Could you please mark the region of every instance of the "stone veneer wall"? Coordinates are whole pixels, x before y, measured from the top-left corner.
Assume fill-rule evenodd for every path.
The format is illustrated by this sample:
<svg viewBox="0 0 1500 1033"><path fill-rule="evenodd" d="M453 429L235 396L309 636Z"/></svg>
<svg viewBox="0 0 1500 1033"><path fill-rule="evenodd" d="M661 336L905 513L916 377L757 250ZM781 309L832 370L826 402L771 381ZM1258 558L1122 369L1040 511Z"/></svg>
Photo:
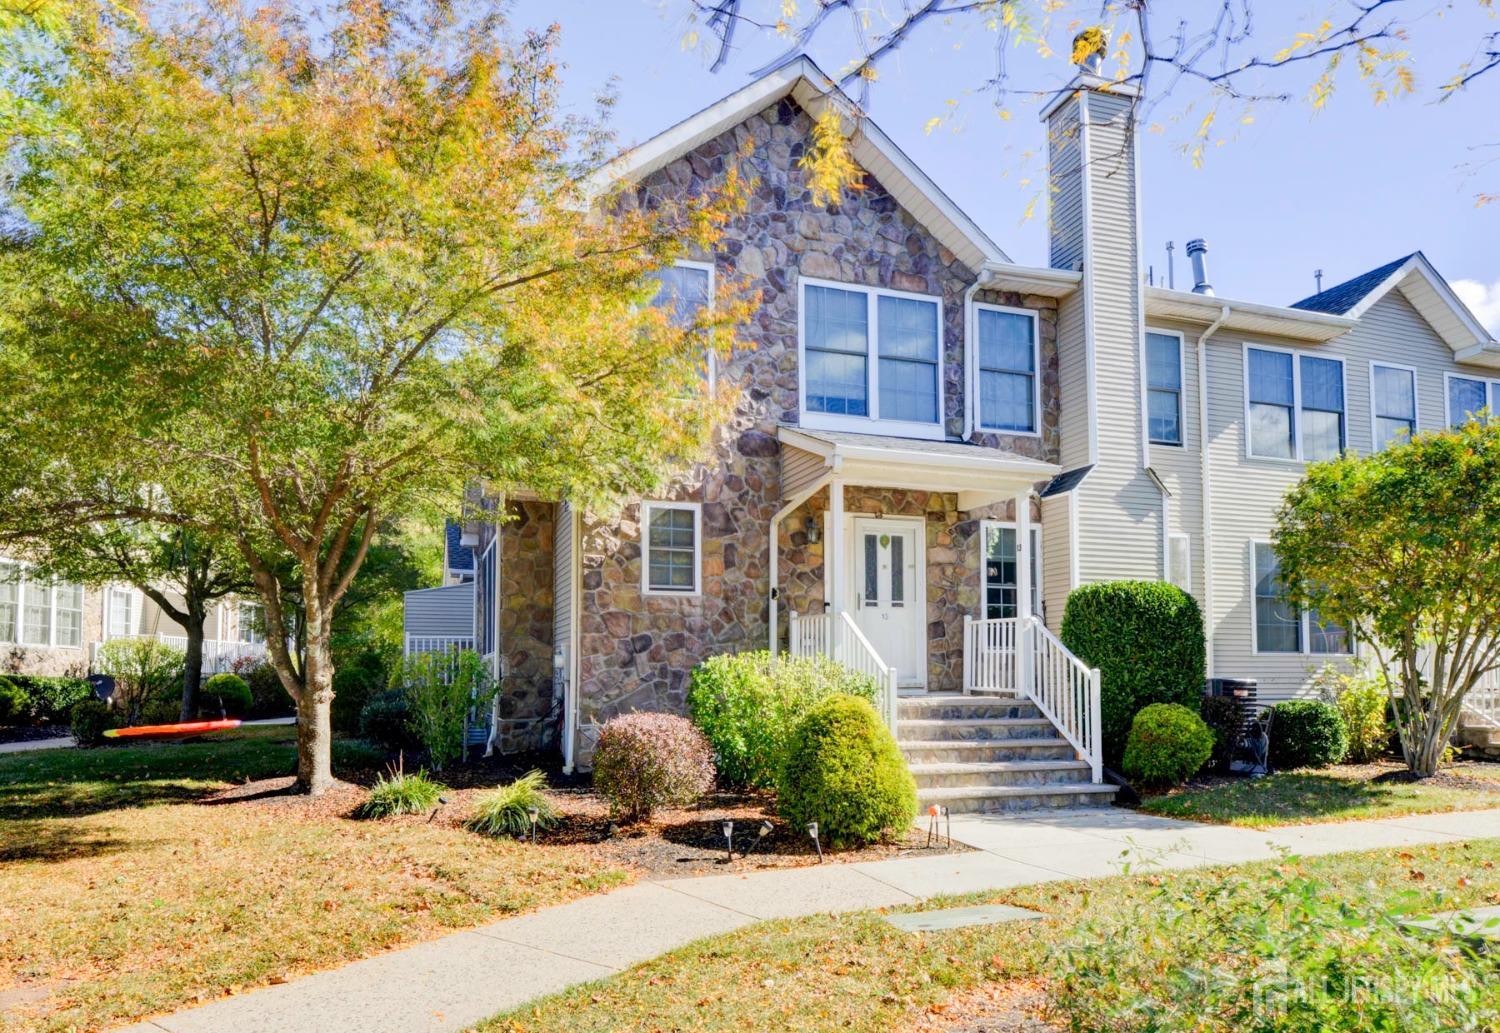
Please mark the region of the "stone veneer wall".
<svg viewBox="0 0 1500 1033"><path fill-rule="evenodd" d="M809 140L811 120L796 104L783 100L648 177L623 199L624 207L647 206L710 189L732 162L756 184L746 211L732 219L713 257L721 282L743 279L760 294L760 307L739 337L748 345L721 365L720 380L743 388L735 413L719 433L713 458L684 476L664 498L702 503L702 594L689 598L642 595L639 505L629 504L616 519L585 519L582 534L579 630L579 758L586 763L597 726L620 713L643 709L683 712L688 674L698 660L718 652L766 648L769 521L781 504L778 424L798 421L797 324L798 275L933 294L943 302L945 426L951 438L963 433L963 294L975 276L906 213L874 178L835 206L814 206L797 165ZM962 521L952 495L928 498L909 493L894 504L930 513L929 562L942 568L929 577L929 620L945 627L934 668L951 667L963 612L975 612L978 570L953 538ZM978 300L1039 310L1042 341L1042 433L1036 436L986 435L977 440L1024 456L1055 460L1058 454L1055 301L986 290ZM815 560L784 553L783 568L794 581L810 575L793 569Z"/></svg>
<svg viewBox="0 0 1500 1033"><path fill-rule="evenodd" d="M505 671L500 687L496 747L502 754L540 749L554 743L559 720L553 713L553 566L556 505L551 502L508 500L505 509L506 519L499 528L499 595L498 624Z"/></svg>

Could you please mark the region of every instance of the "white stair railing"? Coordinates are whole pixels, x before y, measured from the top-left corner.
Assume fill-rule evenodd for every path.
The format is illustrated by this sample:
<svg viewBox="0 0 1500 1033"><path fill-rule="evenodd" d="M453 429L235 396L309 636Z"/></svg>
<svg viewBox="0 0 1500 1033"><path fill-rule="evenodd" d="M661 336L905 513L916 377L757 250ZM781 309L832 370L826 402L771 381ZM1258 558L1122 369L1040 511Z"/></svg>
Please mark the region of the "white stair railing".
<svg viewBox="0 0 1500 1033"><path fill-rule="evenodd" d="M963 691L969 693L976 691L1018 691L1018 680L1016 668L1019 620L1015 618L1002 618L979 620L964 616Z"/></svg>
<svg viewBox="0 0 1500 1033"><path fill-rule="evenodd" d="M1466 716L1481 724L1493 727L1500 727L1500 678L1497 678L1497 672L1487 672L1465 697L1463 707Z"/></svg>
<svg viewBox="0 0 1500 1033"><path fill-rule="evenodd" d="M1096 784L1102 782L1102 754L1100 673L1097 668L1091 668L1074 654L1035 616L1025 619L1022 635L1030 640L1032 665L1031 687L1026 692L1038 709L1091 766L1091 781Z"/></svg>
<svg viewBox="0 0 1500 1033"><path fill-rule="evenodd" d="M883 661L848 612L802 616L794 611L789 614L789 642L791 654L795 656L823 655L858 673L867 675L874 679L878 687L877 708L893 735L896 729L898 690L896 669Z"/></svg>

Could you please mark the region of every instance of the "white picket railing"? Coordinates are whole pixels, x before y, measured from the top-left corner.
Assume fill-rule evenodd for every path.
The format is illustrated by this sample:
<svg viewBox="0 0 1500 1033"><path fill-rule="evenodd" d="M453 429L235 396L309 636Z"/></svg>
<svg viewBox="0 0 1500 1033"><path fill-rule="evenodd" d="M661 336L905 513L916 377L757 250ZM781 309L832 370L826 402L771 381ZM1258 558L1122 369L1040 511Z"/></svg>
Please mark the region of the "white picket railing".
<svg viewBox="0 0 1500 1033"><path fill-rule="evenodd" d="M873 678L879 688L877 707L893 734L896 728L898 691L896 669L883 661L848 612L804 616L792 611L789 622L790 653L795 656L825 655L848 668Z"/></svg>
<svg viewBox="0 0 1500 1033"><path fill-rule="evenodd" d="M966 617L964 629L963 686L965 692L1008 691L1027 696L1083 758L1090 762L1093 783L1102 782L1102 747L1100 735L1100 674L1069 651L1037 617L1003 618L977 621Z"/></svg>
<svg viewBox="0 0 1500 1033"><path fill-rule="evenodd" d="M1482 681L1471 689L1464 700L1464 709L1483 723L1500 727L1500 686L1492 675L1486 675Z"/></svg>
<svg viewBox="0 0 1500 1033"><path fill-rule="evenodd" d="M433 653L456 652L474 649L474 636L420 636L406 635L405 640L404 655L409 656Z"/></svg>
<svg viewBox="0 0 1500 1033"><path fill-rule="evenodd" d="M257 643L229 640L205 639L202 645L202 670L206 675L232 671L236 662L243 660L263 660L267 655L267 648L264 642ZM115 638L153 638L166 645L185 651L187 646L187 636L158 633L154 635L136 636L115 636ZM99 652L104 642L93 642L91 646L90 665L91 669L97 666Z"/></svg>

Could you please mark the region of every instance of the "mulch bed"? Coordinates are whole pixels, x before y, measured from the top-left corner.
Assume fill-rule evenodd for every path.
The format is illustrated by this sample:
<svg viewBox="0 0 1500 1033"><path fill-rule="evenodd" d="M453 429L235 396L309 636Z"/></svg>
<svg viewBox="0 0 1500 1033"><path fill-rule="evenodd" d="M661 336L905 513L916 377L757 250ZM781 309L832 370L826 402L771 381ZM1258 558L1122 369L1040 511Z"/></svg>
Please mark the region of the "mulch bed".
<svg viewBox="0 0 1500 1033"><path fill-rule="evenodd" d="M39 741L66 737L71 734L68 725L37 725L35 726L10 726L0 727L0 744L22 742Z"/></svg>
<svg viewBox="0 0 1500 1033"><path fill-rule="evenodd" d="M773 868L800 867L820 863L815 846L802 828L793 828L775 813L774 800L765 795L715 792L691 807L660 811L648 822L621 828L611 820L607 803L593 791L587 775L562 776L555 757L519 757L478 761L433 776L448 787L446 802L431 817L403 816L386 821L435 824L457 828L467 820L480 796L535 767L547 772L550 795L560 819L557 825L538 834L538 848L552 845L591 848L602 866L624 867L649 877L736 873ZM316 800L291 792L293 778L267 779L238 785L201 801L207 806L244 805L275 808L304 820L348 819L365 794L365 786L374 780L374 771L354 774L357 782L340 782ZM824 862L850 862L962 852L968 848L938 839L928 848L926 832L913 829L901 838L854 850L824 851ZM722 822L734 821L734 859L727 859ZM770 821L773 829L762 839L757 833L762 821Z"/></svg>

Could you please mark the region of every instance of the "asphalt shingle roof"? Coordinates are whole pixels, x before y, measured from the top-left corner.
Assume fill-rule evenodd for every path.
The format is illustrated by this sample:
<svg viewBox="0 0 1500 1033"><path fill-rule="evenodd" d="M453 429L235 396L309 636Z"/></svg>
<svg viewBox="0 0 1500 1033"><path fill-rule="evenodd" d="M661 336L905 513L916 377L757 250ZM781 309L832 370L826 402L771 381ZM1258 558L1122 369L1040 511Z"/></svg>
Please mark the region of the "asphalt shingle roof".
<svg viewBox="0 0 1500 1033"><path fill-rule="evenodd" d="M1321 312L1336 315L1344 315L1356 306L1418 252L1407 255L1315 294L1292 304L1290 308Z"/></svg>

